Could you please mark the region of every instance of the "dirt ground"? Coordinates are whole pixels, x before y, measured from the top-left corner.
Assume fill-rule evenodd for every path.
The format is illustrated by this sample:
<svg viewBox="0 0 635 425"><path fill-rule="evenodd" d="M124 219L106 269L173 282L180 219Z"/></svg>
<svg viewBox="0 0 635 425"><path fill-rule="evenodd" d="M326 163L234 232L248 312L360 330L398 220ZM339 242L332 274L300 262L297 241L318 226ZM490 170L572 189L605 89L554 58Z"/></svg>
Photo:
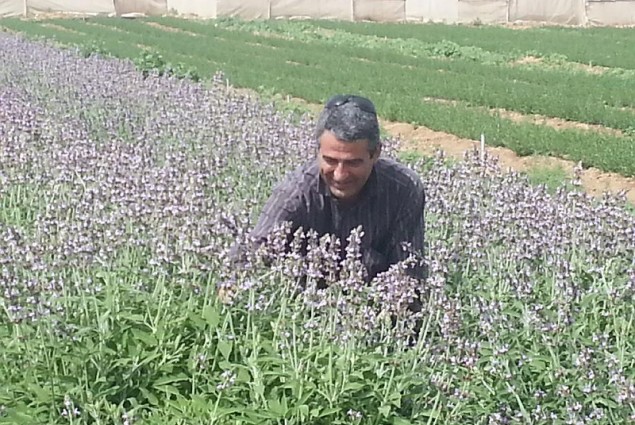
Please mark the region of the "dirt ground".
<svg viewBox="0 0 635 425"><path fill-rule="evenodd" d="M192 36L196 37L200 35L199 34L181 29L175 28L168 26L155 22L146 22L147 25L166 31L170 32L174 32L183 33Z"/></svg>
<svg viewBox="0 0 635 425"><path fill-rule="evenodd" d="M411 124L391 122L382 122L382 125L391 136L399 138L402 142L403 149L411 150L427 154L432 154L438 149L442 150L450 158L462 158L466 150L470 150L480 146L480 142L461 138L447 133L431 130L425 127L415 127ZM536 167L547 168L561 167L572 178L576 163L558 158L542 156L519 156L509 149L500 147L489 147L486 140L486 150L490 155L498 157L502 169L524 172ZM617 193L625 190L627 199L635 206L635 178L628 178L615 173L607 173L594 168L582 170L581 177L581 183L586 192L595 196L601 196L604 192Z"/></svg>

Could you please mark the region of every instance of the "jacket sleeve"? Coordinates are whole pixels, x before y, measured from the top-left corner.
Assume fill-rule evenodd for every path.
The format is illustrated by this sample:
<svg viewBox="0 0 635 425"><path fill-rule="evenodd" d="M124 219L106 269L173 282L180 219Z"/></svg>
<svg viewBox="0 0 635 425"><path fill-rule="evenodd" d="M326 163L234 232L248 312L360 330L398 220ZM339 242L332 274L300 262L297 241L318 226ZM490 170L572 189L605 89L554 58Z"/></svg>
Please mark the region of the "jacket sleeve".
<svg viewBox="0 0 635 425"><path fill-rule="evenodd" d="M283 183L274 189L271 195L264 205L254 229L249 234L249 241L242 243L236 242L232 247L230 254L230 258L233 263L243 264L246 260L244 255L248 252L253 252L266 242L269 235L275 230L276 226L286 223L290 223L291 227L290 232L287 236L287 246L293 236L293 232L303 225L304 219L302 198L300 192L291 185Z"/></svg>

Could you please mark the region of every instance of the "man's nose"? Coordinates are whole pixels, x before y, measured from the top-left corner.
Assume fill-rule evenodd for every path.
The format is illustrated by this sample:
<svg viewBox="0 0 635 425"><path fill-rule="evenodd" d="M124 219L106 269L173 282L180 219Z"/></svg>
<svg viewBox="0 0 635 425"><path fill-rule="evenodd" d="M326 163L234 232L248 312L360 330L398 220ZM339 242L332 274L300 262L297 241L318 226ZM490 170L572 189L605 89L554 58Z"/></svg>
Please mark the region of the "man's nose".
<svg viewBox="0 0 635 425"><path fill-rule="evenodd" d="M346 169L344 164L340 163L336 165L334 172L334 178L336 181L340 181L345 179L347 174Z"/></svg>

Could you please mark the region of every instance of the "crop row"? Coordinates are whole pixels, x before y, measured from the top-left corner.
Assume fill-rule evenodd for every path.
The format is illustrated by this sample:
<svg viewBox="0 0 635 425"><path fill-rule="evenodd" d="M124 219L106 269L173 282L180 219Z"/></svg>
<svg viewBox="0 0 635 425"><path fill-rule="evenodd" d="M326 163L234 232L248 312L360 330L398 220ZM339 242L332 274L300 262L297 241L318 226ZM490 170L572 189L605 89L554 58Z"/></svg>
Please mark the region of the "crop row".
<svg viewBox="0 0 635 425"><path fill-rule="evenodd" d="M336 45L337 51L333 52L333 46L322 42L305 47L296 40L265 39L241 32L231 35L233 40L278 47L276 56L288 55L284 60L318 66L334 56L334 63L349 58L362 60L364 67L382 68L387 74L404 76L398 80L399 86L411 95L464 101L474 105L512 110L528 114L539 114L627 130L632 129L635 113L633 109L635 96L629 80L615 76L597 76L586 74L573 76L569 73L543 69L528 69L504 67L485 64L476 64L469 60L440 60L428 58L413 58L397 54L387 57L388 49L360 49L359 43L347 45ZM215 26L173 20L160 22L209 37L229 37ZM113 23L135 33L148 34L148 28L140 28L137 23Z"/></svg>
<svg viewBox="0 0 635 425"><path fill-rule="evenodd" d="M57 25L67 27L67 31L45 28L39 23L6 20L1 24L19 31L55 38L62 43L92 45L97 39L101 48L117 56L135 59L144 45L156 49L167 61L184 63L207 77L221 67L236 86L268 89L303 98L312 102L322 102L332 92L354 91L366 94L376 101L381 115L387 119L414 123L476 140L484 132L489 144L509 147L521 154L542 154L562 156L610 171L631 175L635 173L635 154L632 149L632 139L574 130L557 130L539 125L515 123L484 110L480 106L499 107L602 124L629 131L633 121L633 97L623 86L627 83L617 77L581 76L566 79L567 74L543 70L513 69L475 63L465 60L445 60L409 57L395 53L382 62L385 50L300 42L227 30L209 25L170 19L153 20L161 23L194 32L199 36L152 27L145 22L107 19L95 19L87 22L68 20L52 21ZM463 100L460 106L424 101L423 97Z"/></svg>
<svg viewBox="0 0 635 425"><path fill-rule="evenodd" d="M426 86L418 87L417 93L423 92L425 96L465 101L471 104L492 107L500 107L525 113L535 113L623 129L630 129L635 115L633 111L635 88L630 82L631 72L624 72L620 75L592 75L584 71L572 76L569 69L562 70L540 67L506 66L508 61L519 59L522 55L492 55L479 49L469 48L442 43L430 44L401 40L388 43L380 38L359 36L332 29L326 37L309 24L293 22L249 23L231 21L220 21L211 31L207 30L208 25L173 20L166 22L171 26L209 36L218 31L217 26L273 36L283 36L288 40L323 45L332 45L347 52L349 56L382 63L403 65L406 69L395 71L410 73L424 70L445 75L425 75ZM360 56L360 47L377 50L376 55L365 55L369 49L364 49ZM444 61L434 60L440 58L452 58ZM389 57L390 52L398 52L395 56Z"/></svg>
<svg viewBox="0 0 635 425"><path fill-rule="evenodd" d="M474 63L468 60L443 61L427 58L410 58L399 53L386 57L387 49L382 49L378 52L349 45L338 45L335 53L330 45L312 45L307 49L293 40L270 39L243 33L229 33L214 26L174 20L160 22L216 39L220 37L244 44L277 47L276 54L287 61L317 66L330 56L339 61L344 58L358 58L363 61L378 62L368 65L386 67L388 72L403 74L403 84L409 84L408 93L416 84L416 94L421 96L465 101L475 105L513 110L523 113L534 113L605 126L625 130L631 129L634 115L635 97L632 85L628 80L615 76L576 75L573 79L570 73L551 70L501 67ZM142 36L155 41L174 37L180 48L187 43L204 48L203 53L193 45L191 49L197 49L196 57L209 51L207 40L194 40L187 34L171 34L167 38L164 30L149 27L136 22L101 20L102 24L126 30L126 37ZM97 36L101 30L87 29L85 23L59 20L56 24ZM405 81L408 75L412 81Z"/></svg>
<svg viewBox="0 0 635 425"><path fill-rule="evenodd" d="M521 31L506 28L490 26L477 27L463 26L451 26L439 24L421 25L408 25L389 23L359 23L320 21L311 21L311 23L322 28L334 30L344 30L351 33L401 39L414 39L427 42L440 42L444 40L452 41L461 45L476 46L489 51L509 54L515 52L534 52L546 55L562 55L573 61L585 64L635 69L635 57L632 53L632 47L635 37L631 29L609 28L580 29L550 27L529 29Z"/></svg>

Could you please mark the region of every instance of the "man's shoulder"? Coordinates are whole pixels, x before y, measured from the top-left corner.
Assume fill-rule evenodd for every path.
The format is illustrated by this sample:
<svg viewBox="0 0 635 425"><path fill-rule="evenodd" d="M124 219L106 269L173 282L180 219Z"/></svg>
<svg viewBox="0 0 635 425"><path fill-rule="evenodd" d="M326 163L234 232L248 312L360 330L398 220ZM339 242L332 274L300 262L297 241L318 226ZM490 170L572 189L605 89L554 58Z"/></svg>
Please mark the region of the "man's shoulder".
<svg viewBox="0 0 635 425"><path fill-rule="evenodd" d="M376 167L379 179L389 190L396 190L407 193L423 193L424 189L422 179L418 173L404 164L397 161L395 159L383 157L378 160Z"/></svg>
<svg viewBox="0 0 635 425"><path fill-rule="evenodd" d="M290 195L293 194L300 196L313 189L317 183L319 173L317 165L314 160L308 160L287 172L283 178L276 184L274 190L286 193Z"/></svg>

